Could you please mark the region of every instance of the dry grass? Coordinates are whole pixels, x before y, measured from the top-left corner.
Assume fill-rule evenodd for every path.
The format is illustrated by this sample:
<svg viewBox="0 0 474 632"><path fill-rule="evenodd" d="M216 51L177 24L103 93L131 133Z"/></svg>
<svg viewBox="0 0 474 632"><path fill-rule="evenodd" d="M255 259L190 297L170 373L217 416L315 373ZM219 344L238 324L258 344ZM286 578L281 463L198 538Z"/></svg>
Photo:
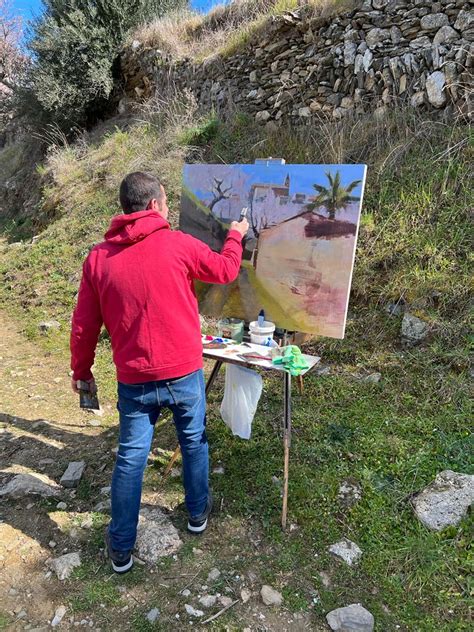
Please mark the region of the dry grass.
<svg viewBox="0 0 474 632"><path fill-rule="evenodd" d="M142 47L158 49L176 58L190 57L199 61L218 52L225 56L231 54L240 47L245 45L254 33L269 24L274 16L298 9L306 10L312 15L329 16L354 4L354 0L234 0L231 4L217 6L206 15L186 10L177 11L140 28L131 35L129 43L134 40L140 42Z"/></svg>

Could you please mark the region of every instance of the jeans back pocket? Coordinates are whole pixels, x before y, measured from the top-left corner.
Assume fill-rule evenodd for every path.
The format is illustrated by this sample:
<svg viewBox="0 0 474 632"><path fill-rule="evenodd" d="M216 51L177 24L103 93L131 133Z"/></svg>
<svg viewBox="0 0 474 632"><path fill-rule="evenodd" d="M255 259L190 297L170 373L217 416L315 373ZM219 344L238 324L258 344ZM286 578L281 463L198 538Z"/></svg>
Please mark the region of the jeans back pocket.
<svg viewBox="0 0 474 632"><path fill-rule="evenodd" d="M144 408L145 384L126 384L119 382L118 385L118 400L117 407L120 413L127 415L138 413Z"/></svg>

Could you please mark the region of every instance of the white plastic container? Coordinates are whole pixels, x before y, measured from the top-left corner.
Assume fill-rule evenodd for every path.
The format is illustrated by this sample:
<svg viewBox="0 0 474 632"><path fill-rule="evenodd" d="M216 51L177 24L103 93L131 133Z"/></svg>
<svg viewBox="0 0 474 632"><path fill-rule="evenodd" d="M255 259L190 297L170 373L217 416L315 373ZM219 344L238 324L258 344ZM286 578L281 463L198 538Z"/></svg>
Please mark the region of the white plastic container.
<svg viewBox="0 0 474 632"><path fill-rule="evenodd" d="M259 326L258 321L252 321L249 325L250 339L251 343L268 346L271 346L271 342L273 341L273 335L276 327L274 323L269 321L264 321L263 326Z"/></svg>

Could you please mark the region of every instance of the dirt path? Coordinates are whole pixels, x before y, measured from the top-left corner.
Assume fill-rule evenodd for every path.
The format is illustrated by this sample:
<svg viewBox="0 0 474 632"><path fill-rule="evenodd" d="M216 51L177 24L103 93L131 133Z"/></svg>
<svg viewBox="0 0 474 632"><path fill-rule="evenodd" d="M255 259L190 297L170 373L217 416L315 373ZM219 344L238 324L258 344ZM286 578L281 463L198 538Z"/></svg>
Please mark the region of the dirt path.
<svg viewBox="0 0 474 632"><path fill-rule="evenodd" d="M23 338L12 324L0 312L0 330L2 334L0 341L0 483L7 481L16 473L38 472L58 481L69 461L78 460L87 453L89 463L92 455L99 457L110 452L103 428L91 426L96 420L78 408L76 398L69 388L68 367ZM71 541L43 509L45 501L34 495L13 502L4 500L0 503L0 607L3 612L12 613L18 620L10 625L9 629L26 629L29 622L43 624L52 619L59 596L57 583L52 582L44 565L53 552L64 552L71 547ZM76 493L66 490L62 496L74 497Z"/></svg>
<svg viewBox="0 0 474 632"><path fill-rule="evenodd" d="M58 498L48 499L29 495L16 500L0 497L0 629L47 631L58 607L63 604L68 611L58 629L129 630L154 630L146 620L147 613L158 604L160 615L157 630L201 629L264 630L279 632L323 629L310 613L292 614L285 609L265 607L261 602L260 591L272 546L263 544L257 525L245 518L233 518L224 512L216 515L205 535L198 540L186 534L184 513L177 507L183 498L179 478L171 478L164 487L160 482L162 467L156 460L163 448L174 449L175 439L171 429L161 431L151 457L158 466L150 466L142 501L165 508L178 528L184 544L178 555L166 558L156 567L138 567L124 580L112 574L102 552L103 526L107 520L107 510L97 509L97 503L104 500L100 489L110 484L117 430L113 402L105 402L105 415L100 419L78 408L76 396L70 391L68 369L61 361L25 339L8 319L0 314L0 488L17 473L42 473L57 483L70 461L85 460L86 474L77 490L62 489ZM199 596L218 589L237 600L231 611L210 626L201 626L186 614L185 601L199 607ZM61 583L48 567L47 559L79 550L83 561L79 576ZM223 572L214 586L202 586L210 570L216 567ZM185 599L180 593L189 579L191 595ZM242 587L249 591L251 601L240 601ZM67 505L58 510L58 501Z"/></svg>

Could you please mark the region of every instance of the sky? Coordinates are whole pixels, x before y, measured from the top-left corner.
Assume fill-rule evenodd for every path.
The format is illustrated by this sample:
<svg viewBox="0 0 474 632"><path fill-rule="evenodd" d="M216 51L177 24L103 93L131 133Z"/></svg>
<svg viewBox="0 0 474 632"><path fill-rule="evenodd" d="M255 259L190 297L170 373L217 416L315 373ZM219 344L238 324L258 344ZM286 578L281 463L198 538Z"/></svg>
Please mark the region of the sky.
<svg viewBox="0 0 474 632"><path fill-rule="evenodd" d="M37 16L41 9L41 0L13 0L12 3L15 12L22 15L26 19ZM207 11L213 6L222 2L222 0L191 0L192 7L201 11Z"/></svg>

